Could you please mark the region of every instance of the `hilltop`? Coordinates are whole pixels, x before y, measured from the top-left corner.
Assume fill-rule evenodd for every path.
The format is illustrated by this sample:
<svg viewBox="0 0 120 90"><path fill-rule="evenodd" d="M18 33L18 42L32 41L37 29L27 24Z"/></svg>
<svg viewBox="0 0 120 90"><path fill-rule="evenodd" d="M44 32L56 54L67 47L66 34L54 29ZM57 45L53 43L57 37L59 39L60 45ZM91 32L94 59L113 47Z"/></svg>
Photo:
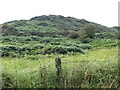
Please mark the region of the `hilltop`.
<svg viewBox="0 0 120 90"><path fill-rule="evenodd" d="M59 15L44 15L42 16L37 16L32 18L28 20L17 20L4 23L3 25L2 32L3 30L3 35L9 35L26 36L30 35L35 36L55 36L59 35L66 36L70 33L68 32L78 31L82 30L82 27L86 24L95 24L97 28L96 33L102 33L106 32L112 34L110 33L115 33L117 32L116 28L111 28L104 26L103 26L99 24L88 21L84 19L78 19L71 17L66 17Z"/></svg>

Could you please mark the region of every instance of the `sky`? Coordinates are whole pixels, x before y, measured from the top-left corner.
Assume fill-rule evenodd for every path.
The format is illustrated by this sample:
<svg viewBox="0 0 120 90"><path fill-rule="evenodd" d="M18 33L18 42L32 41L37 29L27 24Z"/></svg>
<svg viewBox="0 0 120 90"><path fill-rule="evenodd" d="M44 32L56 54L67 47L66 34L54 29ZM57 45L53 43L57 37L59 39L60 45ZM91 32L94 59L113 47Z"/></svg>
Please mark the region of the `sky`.
<svg viewBox="0 0 120 90"><path fill-rule="evenodd" d="M89 21L93 22L106 26L110 27L117 26L118 26L118 4L119 0L1 0L0 3L0 24L4 23L5 22L16 20L26 19L27 20L33 17L37 16L46 15L51 15L49 14L56 15L62 15L66 17L69 16L74 17L80 19L85 19Z"/></svg>

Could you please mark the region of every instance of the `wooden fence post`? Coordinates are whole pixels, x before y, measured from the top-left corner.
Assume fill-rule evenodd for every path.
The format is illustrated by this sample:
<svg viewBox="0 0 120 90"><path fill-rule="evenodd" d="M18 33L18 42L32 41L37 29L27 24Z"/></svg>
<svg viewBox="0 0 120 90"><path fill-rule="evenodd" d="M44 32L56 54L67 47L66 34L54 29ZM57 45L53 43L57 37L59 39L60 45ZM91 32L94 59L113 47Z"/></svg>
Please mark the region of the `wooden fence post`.
<svg viewBox="0 0 120 90"><path fill-rule="evenodd" d="M56 83L61 86L62 84L62 72L61 61L60 57L56 57L58 58L55 58L55 62L56 72Z"/></svg>

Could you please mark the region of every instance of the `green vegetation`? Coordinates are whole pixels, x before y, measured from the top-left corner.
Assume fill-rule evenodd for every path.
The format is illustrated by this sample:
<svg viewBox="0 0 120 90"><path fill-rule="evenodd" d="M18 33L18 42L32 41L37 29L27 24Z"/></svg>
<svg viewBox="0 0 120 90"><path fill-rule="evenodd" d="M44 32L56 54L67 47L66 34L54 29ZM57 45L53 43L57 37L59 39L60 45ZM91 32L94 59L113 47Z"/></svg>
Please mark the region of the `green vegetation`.
<svg viewBox="0 0 120 90"><path fill-rule="evenodd" d="M48 16L44 15L42 16L35 17L28 20L23 20L7 22L2 25L2 29L3 35L0 40L2 43L0 47L2 51L2 56L0 60L3 64L3 74L2 72L3 80L3 88L54 88L58 87L71 88L118 88L118 60L117 51L119 43L119 37L118 33L119 27L114 27L110 28L91 22L87 21L83 19L77 19L72 17L68 17L51 15ZM57 57L61 57L62 61L62 76L63 74L61 85L60 85L55 81L56 73L55 63L54 59Z"/></svg>
<svg viewBox="0 0 120 90"><path fill-rule="evenodd" d="M34 58L38 58L38 60L30 58L30 60L27 59L29 58L5 58L1 59L3 64L3 79L4 83L3 87L6 88L6 87L23 88L41 88L39 87L49 88L60 87L56 85L55 78L55 63L54 58L58 56L60 56L62 60L63 78L63 86L61 87L67 88L65 87L74 88L81 88L79 87L86 88L116 88L118 87L118 83L117 81L119 77L118 76L118 61L117 52L118 54L117 48L112 48L110 49L102 49L98 50L86 51L86 52L85 56L84 54L78 55L80 54L72 55L45 55L34 56Z"/></svg>

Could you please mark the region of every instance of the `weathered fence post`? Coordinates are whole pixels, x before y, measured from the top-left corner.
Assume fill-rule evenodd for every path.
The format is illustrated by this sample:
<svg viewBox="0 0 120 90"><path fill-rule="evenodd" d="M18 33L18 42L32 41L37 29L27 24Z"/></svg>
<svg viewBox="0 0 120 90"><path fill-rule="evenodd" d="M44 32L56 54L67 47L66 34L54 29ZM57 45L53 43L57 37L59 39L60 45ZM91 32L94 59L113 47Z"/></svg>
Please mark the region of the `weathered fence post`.
<svg viewBox="0 0 120 90"><path fill-rule="evenodd" d="M62 84L62 72L61 61L60 57L56 57L58 58L55 58L55 62L56 72L56 83L61 86Z"/></svg>

